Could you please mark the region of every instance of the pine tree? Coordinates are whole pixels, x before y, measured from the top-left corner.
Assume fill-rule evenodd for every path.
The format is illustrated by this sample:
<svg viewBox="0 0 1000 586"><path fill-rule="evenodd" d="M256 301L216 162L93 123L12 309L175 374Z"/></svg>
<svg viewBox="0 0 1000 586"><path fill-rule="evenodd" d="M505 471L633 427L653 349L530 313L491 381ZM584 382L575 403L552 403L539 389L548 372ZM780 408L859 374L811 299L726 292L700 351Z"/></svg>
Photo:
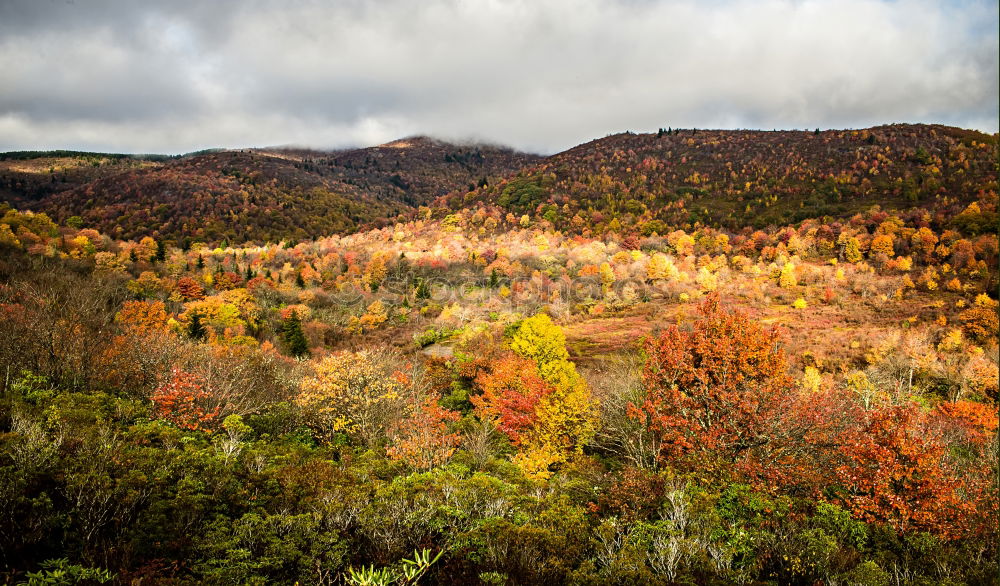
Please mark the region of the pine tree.
<svg viewBox="0 0 1000 586"><path fill-rule="evenodd" d="M308 343L302 330L301 321L297 313L294 310L289 317L285 321L282 327L281 336L287 350L290 355L297 358L304 357L309 355Z"/></svg>
<svg viewBox="0 0 1000 586"><path fill-rule="evenodd" d="M155 258L156 262L164 262L166 255L166 249L165 245L161 239L156 242L157 247L156 249Z"/></svg>
<svg viewBox="0 0 1000 586"><path fill-rule="evenodd" d="M431 297L429 288L426 283L423 279L419 279L416 289L416 299L428 299Z"/></svg>
<svg viewBox="0 0 1000 586"><path fill-rule="evenodd" d="M196 340L203 340L206 336L206 331L204 326L201 322L201 315L198 313L194 313L188 326L187 332L189 337Z"/></svg>

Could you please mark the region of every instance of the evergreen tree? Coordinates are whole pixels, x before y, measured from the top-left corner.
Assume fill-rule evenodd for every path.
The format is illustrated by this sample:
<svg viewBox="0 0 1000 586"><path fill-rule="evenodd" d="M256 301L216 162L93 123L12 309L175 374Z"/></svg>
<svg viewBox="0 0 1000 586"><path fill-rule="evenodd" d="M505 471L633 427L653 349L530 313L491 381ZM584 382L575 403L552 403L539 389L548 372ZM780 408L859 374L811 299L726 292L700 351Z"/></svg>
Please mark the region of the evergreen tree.
<svg viewBox="0 0 1000 586"><path fill-rule="evenodd" d="M155 257L156 262L162 262L165 260L166 252L166 247L162 240L158 240L156 243L157 247Z"/></svg>
<svg viewBox="0 0 1000 586"><path fill-rule="evenodd" d="M194 313L188 326L187 332L189 337L196 340L203 340L206 336L206 331L204 326L201 321L201 315L198 313Z"/></svg>
<svg viewBox="0 0 1000 586"><path fill-rule="evenodd" d="M431 297L429 288L426 283L423 279L419 279L417 284L416 293L416 299L428 299Z"/></svg>
<svg viewBox="0 0 1000 586"><path fill-rule="evenodd" d="M286 347L287 352L292 356L297 358L304 357L309 355L308 343L302 330L301 321L297 313L294 310L289 317L285 321L282 327L281 338Z"/></svg>

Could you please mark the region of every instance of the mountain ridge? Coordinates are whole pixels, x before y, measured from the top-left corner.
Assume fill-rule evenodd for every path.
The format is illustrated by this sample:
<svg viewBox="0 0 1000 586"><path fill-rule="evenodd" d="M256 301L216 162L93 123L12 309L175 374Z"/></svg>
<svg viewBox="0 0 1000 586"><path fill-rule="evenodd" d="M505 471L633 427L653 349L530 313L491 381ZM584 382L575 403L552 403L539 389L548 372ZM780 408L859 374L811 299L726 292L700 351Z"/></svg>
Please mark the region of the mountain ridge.
<svg viewBox="0 0 1000 586"><path fill-rule="evenodd" d="M812 131L768 130L661 129L655 133L618 132L545 157L485 143L456 143L421 134L369 147L322 151L299 146L206 150L179 156L137 155L56 151L0 153L0 200L14 207L44 212L60 222L79 215L84 224L129 240L149 235L177 241L234 242L292 241L380 226L413 216L422 205L447 212L473 205L496 205L516 214L530 214L549 221L558 229L580 232L662 233L670 228L708 224L722 227L780 225L815 216L845 216L873 205L911 207L950 197L956 205L973 200L979 189L996 190L996 135L942 125L896 124L860 129Z"/></svg>
<svg viewBox="0 0 1000 586"><path fill-rule="evenodd" d="M505 176L538 156L489 145L461 144L411 137L412 149L384 145L335 151L317 151L294 147L218 150L160 160L146 160L124 155L87 153L50 157L0 157L0 200L14 207L48 213L60 222L78 215L85 224L129 240L148 235L176 240L257 242L301 239L351 231L386 222L455 189L467 190L491 177Z"/></svg>
<svg viewBox="0 0 1000 586"><path fill-rule="evenodd" d="M454 210L473 204L499 205L513 213L536 215L549 220L557 229L637 232L645 235L671 228L706 224L733 229L749 224L755 227L793 223L809 217L849 215L876 204L904 208L925 205L937 199L950 198L961 204L974 200L981 189L996 190L997 166L997 136L947 126L896 124L857 130L773 131L671 129L649 134L620 133L585 143L546 158L505 181L480 188L459 198L452 195L436 203Z"/></svg>

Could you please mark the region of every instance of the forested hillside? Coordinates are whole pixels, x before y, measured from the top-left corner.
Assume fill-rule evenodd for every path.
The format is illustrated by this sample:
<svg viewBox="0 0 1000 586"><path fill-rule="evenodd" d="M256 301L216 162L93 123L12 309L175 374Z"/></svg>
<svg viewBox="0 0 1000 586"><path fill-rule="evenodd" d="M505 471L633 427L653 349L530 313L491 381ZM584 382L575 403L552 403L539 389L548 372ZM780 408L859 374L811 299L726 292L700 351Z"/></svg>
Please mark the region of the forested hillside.
<svg viewBox="0 0 1000 586"><path fill-rule="evenodd" d="M294 241L383 224L452 191L465 191L513 172L538 157L486 145L456 145L417 136L379 147L331 152L284 149L204 152L181 157L137 157L83 153L9 153L0 157L0 194L13 206L45 212L61 222L78 215L86 226L102 230L118 238L137 239L146 236L164 238L180 246L199 241L209 244Z"/></svg>
<svg viewBox="0 0 1000 586"><path fill-rule="evenodd" d="M129 169L45 198L51 206L91 189L94 200L125 194L58 222L41 212L2 208L0 232L0 574L6 582L57 580L136 584L949 584L996 585L1000 490L998 483L997 137L939 127L893 126L860 131L773 133L684 131L608 137L540 161L500 180L477 163L476 148L410 141L338 154L292 151L211 153ZM148 193L177 194L189 195L147 215L130 205ZM520 155L496 152L498 167L519 165Z"/></svg>
<svg viewBox="0 0 1000 586"><path fill-rule="evenodd" d="M154 155L133 155L68 151L23 151L0 153L0 198L13 205L23 207L53 194L65 191L105 176L116 175L132 169L157 166L171 157Z"/></svg>
<svg viewBox="0 0 1000 586"><path fill-rule="evenodd" d="M943 200L961 208L976 199L997 174L997 137L945 126L899 124L860 130L798 131L730 131L663 129L657 134L619 134L587 143L546 159L504 182L489 185L463 197L451 196L446 203L459 210L471 201L492 202L518 214L528 213L550 220L556 228L581 232L587 230L646 234L699 224L736 230L786 224L824 216L843 217L875 205L906 208ZM991 231L996 222L977 227L979 231Z"/></svg>

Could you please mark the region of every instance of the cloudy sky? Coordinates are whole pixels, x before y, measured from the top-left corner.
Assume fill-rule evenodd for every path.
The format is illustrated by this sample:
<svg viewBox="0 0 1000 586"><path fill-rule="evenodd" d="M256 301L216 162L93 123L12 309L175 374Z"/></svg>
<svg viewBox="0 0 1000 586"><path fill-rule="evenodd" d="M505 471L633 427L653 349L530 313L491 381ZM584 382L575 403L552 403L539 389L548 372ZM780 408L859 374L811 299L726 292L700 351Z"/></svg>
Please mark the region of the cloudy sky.
<svg viewBox="0 0 1000 586"><path fill-rule="evenodd" d="M995 0L687 0L288 0L284 1L168 0L0 0L0 150L66 148L106 151L178 153L204 148L292 144L327 147L377 144L412 134L496 142L547 154L622 130L651 131L661 126L712 128L854 128L893 122L938 122L995 133L998 128L998 12Z"/></svg>

